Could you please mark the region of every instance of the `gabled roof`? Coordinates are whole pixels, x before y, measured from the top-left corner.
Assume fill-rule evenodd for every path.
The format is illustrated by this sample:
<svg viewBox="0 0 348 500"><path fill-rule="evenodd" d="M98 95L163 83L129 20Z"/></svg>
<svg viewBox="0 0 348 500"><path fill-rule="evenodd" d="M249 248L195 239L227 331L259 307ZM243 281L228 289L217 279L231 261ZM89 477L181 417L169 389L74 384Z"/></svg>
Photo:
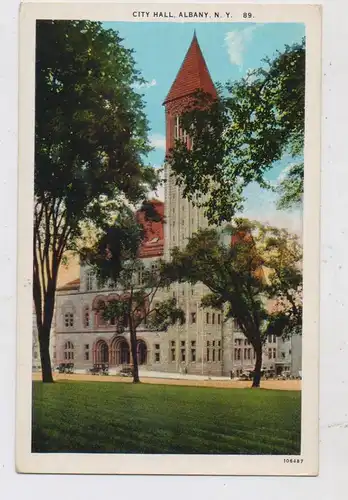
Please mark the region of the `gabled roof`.
<svg viewBox="0 0 348 500"><path fill-rule="evenodd" d="M195 33L194 34L193 39L182 64L169 92L163 104L191 94L200 89L212 95L212 97L217 97L217 93L204 58Z"/></svg>

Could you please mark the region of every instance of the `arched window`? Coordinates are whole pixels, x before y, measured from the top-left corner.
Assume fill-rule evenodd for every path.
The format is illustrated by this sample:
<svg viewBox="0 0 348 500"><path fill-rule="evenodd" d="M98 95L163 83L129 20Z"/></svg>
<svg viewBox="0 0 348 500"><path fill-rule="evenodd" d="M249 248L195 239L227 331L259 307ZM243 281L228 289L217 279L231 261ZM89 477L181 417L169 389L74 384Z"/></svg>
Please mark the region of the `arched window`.
<svg viewBox="0 0 348 500"><path fill-rule="evenodd" d="M147 346L144 340L140 339L137 342L137 353L138 361L139 365L143 365L147 363Z"/></svg>
<svg viewBox="0 0 348 500"><path fill-rule="evenodd" d="M74 360L74 346L72 342L68 341L67 341L64 346L64 360L70 360L68 361Z"/></svg>

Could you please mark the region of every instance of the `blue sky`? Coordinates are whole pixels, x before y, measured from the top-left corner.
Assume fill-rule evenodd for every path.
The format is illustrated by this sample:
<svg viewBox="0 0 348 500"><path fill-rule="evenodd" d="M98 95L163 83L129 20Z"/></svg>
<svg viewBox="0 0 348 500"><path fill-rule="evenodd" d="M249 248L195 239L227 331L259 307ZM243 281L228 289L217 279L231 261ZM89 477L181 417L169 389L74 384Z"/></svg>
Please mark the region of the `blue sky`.
<svg viewBox="0 0 348 500"><path fill-rule="evenodd" d="M133 49L136 64L148 84L139 90L144 96L147 116L151 127L150 138L155 149L148 157L148 161L155 165L162 165L164 158L165 116L162 104L178 71L190 44L195 31L213 81L223 83L229 80L235 80L244 76L248 70L259 67L266 56L272 57L278 50L282 50L285 45L300 41L305 34L304 24L284 23L253 24L249 23L195 23L165 22L161 23L139 22L105 22L104 26L118 31L125 47ZM250 185L246 191L245 212L247 216L260 219L298 231L301 223L301 214L297 211L290 213L275 211L275 194L261 190L257 185ZM278 163L266 176L275 183L289 163L285 160ZM158 194L162 197L162 189Z"/></svg>

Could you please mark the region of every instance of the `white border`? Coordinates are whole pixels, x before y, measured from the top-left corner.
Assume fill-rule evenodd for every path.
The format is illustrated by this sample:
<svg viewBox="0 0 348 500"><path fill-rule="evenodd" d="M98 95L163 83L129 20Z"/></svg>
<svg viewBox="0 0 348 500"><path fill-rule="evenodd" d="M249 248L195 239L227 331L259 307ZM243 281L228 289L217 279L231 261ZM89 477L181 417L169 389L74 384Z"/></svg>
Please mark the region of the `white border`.
<svg viewBox="0 0 348 500"><path fill-rule="evenodd" d="M19 159L18 215L17 318L18 340L16 431L16 466L18 472L61 473L133 474L228 475L316 475L318 471L318 396L319 324L319 267L320 175L321 29L321 8L317 5L309 6L299 5L197 4L181 6L177 4L146 4L146 10L195 11L203 10L213 12L228 9L232 14L235 22L244 22L241 13L250 10L255 14L251 22L302 22L306 24L307 55L306 64L306 111L304 233L304 325L303 348L302 413L302 464L285 464L283 456L215 456L195 455L65 454L31 454L31 388L32 246L33 169L34 147L34 109L35 19L90 19L106 21L135 21L131 14L135 10L144 10L144 4L79 3L26 3L21 6L20 43L19 119L19 136L20 140ZM164 22L153 18L152 22ZM150 21L146 19L135 22Z"/></svg>

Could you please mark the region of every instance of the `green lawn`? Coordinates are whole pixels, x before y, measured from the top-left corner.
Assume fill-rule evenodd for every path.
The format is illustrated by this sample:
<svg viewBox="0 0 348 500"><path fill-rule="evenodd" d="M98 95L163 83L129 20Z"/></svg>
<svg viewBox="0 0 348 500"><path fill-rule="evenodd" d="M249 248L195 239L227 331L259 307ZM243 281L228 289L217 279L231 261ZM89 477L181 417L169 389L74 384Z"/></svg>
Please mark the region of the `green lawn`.
<svg viewBox="0 0 348 500"><path fill-rule="evenodd" d="M63 452L108 453L117 452L140 453L262 454L298 454L300 450L300 392L265 390L208 388L142 384L136 385L126 383L61 381L54 384L33 383L33 452Z"/></svg>

